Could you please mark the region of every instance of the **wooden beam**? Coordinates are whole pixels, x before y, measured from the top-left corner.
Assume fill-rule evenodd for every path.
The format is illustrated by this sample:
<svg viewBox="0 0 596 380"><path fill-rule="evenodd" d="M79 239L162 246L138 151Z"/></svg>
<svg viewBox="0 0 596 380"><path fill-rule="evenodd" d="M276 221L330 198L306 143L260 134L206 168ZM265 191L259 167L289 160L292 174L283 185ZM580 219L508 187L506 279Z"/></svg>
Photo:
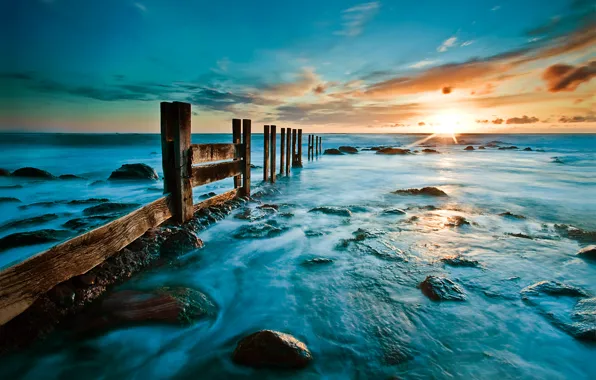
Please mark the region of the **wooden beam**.
<svg viewBox="0 0 596 380"><path fill-rule="evenodd" d="M141 236L148 230L161 224L172 216L171 207L171 195L160 198L112 222L55 246L1 272L0 273L0 325L4 324L25 310L41 295L52 289L56 285L78 275L84 274Z"/></svg>
<svg viewBox="0 0 596 380"><path fill-rule="evenodd" d="M243 170L243 196L250 196L251 174L251 119L243 119L242 123L243 125L243 144L245 148L244 159L242 162L244 163Z"/></svg>
<svg viewBox="0 0 596 380"><path fill-rule="evenodd" d="M236 144L241 144L241 120L239 119L233 119L232 121L233 139L233 143ZM238 189L239 188L240 188L242 183L241 176L239 175L234 177L234 188ZM244 148L245 147L241 146L242 151L240 152L240 156L241 158L244 154ZM235 158L236 161L240 158Z"/></svg>
<svg viewBox="0 0 596 380"><path fill-rule="evenodd" d="M192 188L190 179L192 164L190 157L191 133L191 107L190 103L174 102L172 104L175 121L174 128L174 151L175 173L174 207L174 220L179 223L183 223L191 219L193 214L193 205Z"/></svg>
<svg viewBox="0 0 596 380"><path fill-rule="evenodd" d="M287 127L286 156L286 166L285 170L286 172L286 176L288 176L290 172L291 156L291 143L292 129L288 128Z"/></svg>
<svg viewBox="0 0 596 380"><path fill-rule="evenodd" d="M281 128L280 143L280 170L279 174L281 177L284 173L284 169L285 154L285 133L286 129L285 128Z"/></svg>
<svg viewBox="0 0 596 380"><path fill-rule="evenodd" d="M168 193L174 191L175 187L175 178L174 174L175 168L173 146L173 142L174 138L173 133L173 124L175 120L173 117L173 108L171 103L167 102L160 102L161 135L162 165L164 181L164 193Z"/></svg>
<svg viewBox="0 0 596 380"><path fill-rule="evenodd" d="M191 156L192 164L194 165L208 162L219 161L242 158L243 148L242 144L224 144L191 144Z"/></svg>
<svg viewBox="0 0 596 380"><path fill-rule="evenodd" d="M194 211L195 213L200 210L203 209L221 204L233 199L240 193L240 189L233 189L226 192L212 197L208 199L194 205Z"/></svg>
<svg viewBox="0 0 596 380"><path fill-rule="evenodd" d="M271 125L270 144L270 174L271 182L274 183L276 182L276 138L277 140L276 133L276 127L275 125Z"/></svg>
<svg viewBox="0 0 596 380"><path fill-rule="evenodd" d="M192 168L192 176L191 182L193 187L199 186L207 184L242 174L243 161L231 161L227 162L223 162L209 165L196 166Z"/></svg>
<svg viewBox="0 0 596 380"><path fill-rule="evenodd" d="M270 126L265 124L264 129L264 148L263 155L264 159L263 164L263 180L265 183L268 179L269 169L269 154L270 130Z"/></svg>

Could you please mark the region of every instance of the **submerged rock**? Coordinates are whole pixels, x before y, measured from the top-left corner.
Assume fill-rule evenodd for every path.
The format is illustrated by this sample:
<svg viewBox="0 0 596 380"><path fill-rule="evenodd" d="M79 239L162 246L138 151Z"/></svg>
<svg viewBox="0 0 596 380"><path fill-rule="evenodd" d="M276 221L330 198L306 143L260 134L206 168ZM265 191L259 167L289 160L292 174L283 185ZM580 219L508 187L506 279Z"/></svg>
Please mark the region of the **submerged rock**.
<svg viewBox="0 0 596 380"><path fill-rule="evenodd" d="M350 146L341 146L337 149L340 151L344 153L346 153L353 154L358 153L358 149L355 148Z"/></svg>
<svg viewBox="0 0 596 380"><path fill-rule="evenodd" d="M478 149L481 150L485 150L485 146L479 146Z"/></svg>
<svg viewBox="0 0 596 380"><path fill-rule="evenodd" d="M322 207L317 207L310 210L308 211L310 212L314 212L323 213L329 215L334 215L346 217L350 217L352 214L350 210L346 208L338 207L324 206L320 206Z"/></svg>
<svg viewBox="0 0 596 380"><path fill-rule="evenodd" d="M522 233L506 233L504 234L509 236L526 239L532 240L534 239L530 236L526 234Z"/></svg>
<svg viewBox="0 0 596 380"><path fill-rule="evenodd" d="M45 243L61 241L71 234L69 231L63 230L43 229L41 230L15 233L8 235L0 239L0 251L18 247L41 244Z"/></svg>
<svg viewBox="0 0 596 380"><path fill-rule="evenodd" d="M555 230L562 236L582 242L591 243L596 243L596 231L588 231L572 226L563 225L555 224L554 226Z"/></svg>
<svg viewBox="0 0 596 380"><path fill-rule="evenodd" d="M63 227L78 231L82 231L104 224L108 221L115 219L118 216L114 215L98 215L86 217L76 218L69 220L61 225Z"/></svg>
<svg viewBox="0 0 596 380"><path fill-rule="evenodd" d="M521 215L517 215L512 213L508 211L507 212L501 213L500 212L499 216L511 218L516 219L526 219L525 217Z"/></svg>
<svg viewBox="0 0 596 380"><path fill-rule="evenodd" d="M589 295L581 289L565 284L555 281L541 281L525 288L521 292L522 298L527 299L531 296L535 296L543 294L547 295L556 296L585 297Z"/></svg>
<svg viewBox="0 0 596 380"><path fill-rule="evenodd" d="M470 222L465 219L464 217L460 216L454 216L448 218L448 223L444 224L447 226L452 227L460 227L466 225L470 225Z"/></svg>
<svg viewBox="0 0 596 380"><path fill-rule="evenodd" d="M432 300L437 301L465 301L466 297L464 291L455 283L451 280L445 277L441 277L430 275L424 281L419 284L419 286L423 294Z"/></svg>
<svg viewBox="0 0 596 380"><path fill-rule="evenodd" d="M72 205L83 205L87 204L104 203L109 202L109 199L105 198L88 198L90 199L74 200L68 201L67 204Z"/></svg>
<svg viewBox="0 0 596 380"><path fill-rule="evenodd" d="M271 330L261 330L250 335L239 341L237 346L232 355L232 359L235 363L256 368L300 369L306 367L312 360L312 355L305 344L291 335Z"/></svg>
<svg viewBox="0 0 596 380"><path fill-rule="evenodd" d="M12 228L24 227L26 226L42 224L56 219L59 217L57 214L46 214L38 216L17 220L3 224L5 225L0 226L0 230L4 230Z"/></svg>
<svg viewBox="0 0 596 380"><path fill-rule="evenodd" d="M70 180L81 179L85 179L85 178L71 174L63 174L65 175L60 175L58 178L62 180Z"/></svg>
<svg viewBox="0 0 596 380"><path fill-rule="evenodd" d="M333 263L333 260L328 258L321 257L318 257L314 258L307 260L304 261L304 264L308 265L313 264L328 264Z"/></svg>
<svg viewBox="0 0 596 380"><path fill-rule="evenodd" d="M286 228L279 227L275 221L270 221L265 223L245 225L239 228L234 235L235 238L240 239L253 239L268 238L277 236L284 232Z"/></svg>
<svg viewBox="0 0 596 380"><path fill-rule="evenodd" d="M333 148L329 149L325 149L324 153L322 154L329 155L343 155L343 154L340 150Z"/></svg>
<svg viewBox="0 0 596 380"><path fill-rule="evenodd" d="M577 256L582 258L596 260L596 245L591 245L586 247L585 247L578 251Z"/></svg>
<svg viewBox="0 0 596 380"><path fill-rule="evenodd" d="M128 203L107 202L94 206L88 207L83 210L83 214L88 215L108 214L109 213L122 212L130 210L139 206L138 204Z"/></svg>
<svg viewBox="0 0 596 380"><path fill-rule="evenodd" d="M122 165L118 170L113 171L108 179L111 180L155 180L159 179L158 175L154 169L148 165L140 163L135 164L126 164Z"/></svg>
<svg viewBox="0 0 596 380"><path fill-rule="evenodd" d="M422 149L423 154L424 153L428 153L439 154L440 152L434 149L424 148L426 149Z"/></svg>
<svg viewBox="0 0 596 380"><path fill-rule="evenodd" d="M450 266L459 267L479 267L480 263L479 262L475 260L467 259L466 257L459 255L455 255L451 256L448 256L441 258L441 261L446 264Z"/></svg>
<svg viewBox="0 0 596 380"><path fill-rule="evenodd" d="M18 189L23 188L23 186L19 184L15 184L17 185L4 185L0 186L0 189Z"/></svg>
<svg viewBox="0 0 596 380"><path fill-rule="evenodd" d="M376 154L391 155L404 155L411 154L410 149L393 148L388 147L390 148L383 148L377 151Z"/></svg>
<svg viewBox="0 0 596 380"><path fill-rule="evenodd" d="M217 195L215 192L208 192L210 193L205 193L199 196L200 199L207 199L213 197Z"/></svg>
<svg viewBox="0 0 596 380"><path fill-rule="evenodd" d="M184 229L180 229L166 237L160 248L160 255L163 257L176 257L195 249L202 248L204 244L202 240L191 231Z"/></svg>
<svg viewBox="0 0 596 380"><path fill-rule="evenodd" d="M533 151L531 147L527 147L522 150L524 151Z"/></svg>
<svg viewBox="0 0 596 380"><path fill-rule="evenodd" d="M571 325L571 333L576 339L591 341L596 341L596 298L580 299L575 306L571 318L576 322Z"/></svg>
<svg viewBox="0 0 596 380"><path fill-rule="evenodd" d="M55 176L48 172L37 168L29 167L26 167L15 170L11 175L15 177L35 178L44 179L55 179Z"/></svg>
<svg viewBox="0 0 596 380"><path fill-rule="evenodd" d="M516 146L508 146L506 147L500 147L497 149L502 150L513 150L520 149Z"/></svg>
<svg viewBox="0 0 596 380"><path fill-rule="evenodd" d="M466 151L471 151L475 150L473 146L467 146L467 147L463 149Z"/></svg>
<svg viewBox="0 0 596 380"><path fill-rule="evenodd" d="M0 177L9 176L11 175L11 172L10 171L6 169L0 168Z"/></svg>
<svg viewBox="0 0 596 380"><path fill-rule="evenodd" d="M405 215L406 213L406 211L396 208L391 209L383 210L382 214L389 215Z"/></svg>
<svg viewBox="0 0 596 380"><path fill-rule="evenodd" d="M21 200L17 199L19 198L11 197L0 197L0 203L21 203Z"/></svg>
<svg viewBox="0 0 596 380"><path fill-rule="evenodd" d="M414 188L408 189L397 190L391 193L402 195L423 195L437 197L444 197L449 196L445 192L435 187L423 187L425 188L417 189Z"/></svg>

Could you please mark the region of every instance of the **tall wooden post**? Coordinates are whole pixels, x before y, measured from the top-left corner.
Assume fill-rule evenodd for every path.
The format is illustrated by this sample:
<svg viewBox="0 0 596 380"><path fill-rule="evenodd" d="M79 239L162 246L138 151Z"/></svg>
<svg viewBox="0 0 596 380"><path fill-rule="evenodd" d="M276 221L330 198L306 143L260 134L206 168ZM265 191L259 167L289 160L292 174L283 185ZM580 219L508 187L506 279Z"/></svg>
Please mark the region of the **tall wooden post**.
<svg viewBox="0 0 596 380"><path fill-rule="evenodd" d="M298 130L294 129L292 131L292 167L295 167L297 162L296 145L297 141L296 136L297 138L297 131Z"/></svg>
<svg viewBox="0 0 596 380"><path fill-rule="evenodd" d="M281 128L280 143L280 173L279 171L280 176L282 176L284 172L285 151L285 133L286 129L285 128Z"/></svg>
<svg viewBox="0 0 596 380"><path fill-rule="evenodd" d="M242 123L243 125L243 133L244 155L243 181L243 196L250 196L251 174L251 119L243 119Z"/></svg>
<svg viewBox="0 0 596 380"><path fill-rule="evenodd" d="M172 108L172 104L168 102L160 102L161 133L162 163L164 181L164 194L173 192L175 188L174 175L174 171L175 163L174 165L173 142L174 138L173 134L174 124Z"/></svg>
<svg viewBox="0 0 596 380"><path fill-rule="evenodd" d="M271 171L270 172L271 182L274 183L276 182L276 138L277 140L276 133L276 127L275 125L271 125L270 146L270 158L271 156L270 167Z"/></svg>
<svg viewBox="0 0 596 380"><path fill-rule="evenodd" d="M298 130L297 149L297 157L298 155L297 161L297 165L298 167L302 167L302 129L300 129Z"/></svg>
<svg viewBox="0 0 596 380"><path fill-rule="evenodd" d="M322 154L323 153L322 148L322 137L319 137L319 154Z"/></svg>
<svg viewBox="0 0 596 380"><path fill-rule="evenodd" d="M312 135L309 134L308 136L307 153L308 160L310 161L311 157L311 145Z"/></svg>
<svg viewBox="0 0 596 380"><path fill-rule="evenodd" d="M175 189L173 217L176 222L183 223L191 219L193 215L193 205L192 188L190 179L192 172L192 163L190 157L191 127L191 106L189 103L173 102L171 106L173 114L174 128L173 132L174 142L173 150L174 150Z"/></svg>
<svg viewBox="0 0 596 380"><path fill-rule="evenodd" d="M315 142L314 147L315 153L318 157L318 136L315 136Z"/></svg>
<svg viewBox="0 0 596 380"><path fill-rule="evenodd" d="M233 119L232 121L233 139L233 143L236 144L240 144L241 142L241 120L239 119ZM234 177L234 188L239 189L242 185L241 175L239 175ZM236 158L235 161L240 159L241 158Z"/></svg>
<svg viewBox="0 0 596 380"><path fill-rule="evenodd" d="M292 130L291 128L287 128L286 149L286 166L285 168L286 176L288 176L290 172L291 156L291 142Z"/></svg>
<svg viewBox="0 0 596 380"><path fill-rule="evenodd" d="M263 181L267 181L268 180L269 168L269 146L270 136L269 138L270 130L270 126L265 124L264 129L264 150L263 155L264 159L263 164Z"/></svg>

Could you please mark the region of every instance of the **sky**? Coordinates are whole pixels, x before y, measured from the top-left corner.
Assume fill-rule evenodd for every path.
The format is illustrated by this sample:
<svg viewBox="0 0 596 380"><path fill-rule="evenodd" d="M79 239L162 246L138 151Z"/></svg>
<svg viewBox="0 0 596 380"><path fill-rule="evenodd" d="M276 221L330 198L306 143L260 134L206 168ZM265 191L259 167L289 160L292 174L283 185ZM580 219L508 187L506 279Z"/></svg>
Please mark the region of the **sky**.
<svg viewBox="0 0 596 380"><path fill-rule="evenodd" d="M130 0L0 0L0 51L0 131L81 132L159 132L159 102L180 101L192 103L192 132L231 132L231 118L250 118L254 125L272 124L282 127L302 128L308 133L428 133L439 132L514 133L596 132L596 0L541 0L409 1L385 0L368 2L329 0L274 1Z"/></svg>

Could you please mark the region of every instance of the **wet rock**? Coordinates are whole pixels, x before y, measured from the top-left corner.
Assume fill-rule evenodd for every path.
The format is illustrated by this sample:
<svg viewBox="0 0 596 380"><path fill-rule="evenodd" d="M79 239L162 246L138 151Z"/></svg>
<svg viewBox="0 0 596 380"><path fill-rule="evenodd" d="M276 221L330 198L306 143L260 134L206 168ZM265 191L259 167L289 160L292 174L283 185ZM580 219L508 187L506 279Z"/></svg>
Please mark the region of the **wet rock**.
<svg viewBox="0 0 596 380"><path fill-rule="evenodd" d="M82 275L74 277L73 281L77 286L82 287L88 287L93 285L96 283L97 277L96 275L89 273L87 273Z"/></svg>
<svg viewBox="0 0 596 380"><path fill-rule="evenodd" d="M440 152L434 149L433 149L426 148L421 151L424 153L426 153L439 154Z"/></svg>
<svg viewBox="0 0 596 380"><path fill-rule="evenodd" d="M396 208L391 209L383 210L382 214L387 215L405 215L406 213L406 211Z"/></svg>
<svg viewBox="0 0 596 380"><path fill-rule="evenodd" d="M305 344L291 335L271 330L261 330L241 339L233 353L232 360L238 364L258 368L298 369L306 367L312 360L312 355Z"/></svg>
<svg viewBox="0 0 596 380"><path fill-rule="evenodd" d="M343 155L343 153L338 149L333 148L329 149L325 149L324 153L322 154L329 155Z"/></svg>
<svg viewBox="0 0 596 380"><path fill-rule="evenodd" d="M580 299L575 306L571 318L576 322L570 325L571 335L580 340L592 341L592 342L596 341L596 298Z"/></svg>
<svg viewBox="0 0 596 380"><path fill-rule="evenodd" d="M555 224L554 227L555 229L561 236L581 242L590 243L596 243L596 231L587 231L577 227L557 224Z"/></svg>
<svg viewBox="0 0 596 380"><path fill-rule="evenodd" d="M455 255L451 256L447 256L442 258L441 261L442 262L450 266L457 267L478 267L480 266L479 262L475 260L467 259L466 257L459 255Z"/></svg>
<svg viewBox="0 0 596 380"><path fill-rule="evenodd" d="M530 236L526 234L522 233L505 233L505 235L506 235L519 238L528 239L532 240L533 238Z"/></svg>
<svg viewBox="0 0 596 380"><path fill-rule="evenodd" d="M21 203L21 202L18 198L12 197L0 197L0 203Z"/></svg>
<svg viewBox="0 0 596 380"><path fill-rule="evenodd" d="M558 157L552 157L551 160L552 163L561 164L565 164L565 163L562 158Z"/></svg>
<svg viewBox="0 0 596 380"><path fill-rule="evenodd" d="M473 146L467 146L467 147L463 149L466 151L471 151L475 150Z"/></svg>
<svg viewBox="0 0 596 380"><path fill-rule="evenodd" d="M59 217L57 214L45 214L43 215L37 216L14 221L3 224L5 225L0 226L0 230L4 230L12 228L26 227L26 226L42 224L56 219Z"/></svg>
<svg viewBox="0 0 596 380"><path fill-rule="evenodd" d="M118 216L114 215L97 215L95 216L76 218L72 219L62 224L62 228L63 227L78 231L86 230L92 227L98 226L104 224L108 221L115 219Z"/></svg>
<svg viewBox="0 0 596 380"><path fill-rule="evenodd" d="M447 197L448 195L443 191L435 187L423 187L425 188L417 189L413 188L411 189L407 189L397 190L391 193L402 195L421 195L437 197Z"/></svg>
<svg viewBox="0 0 596 380"><path fill-rule="evenodd" d="M313 212L322 213L329 215L333 215L345 217L350 217L352 214L350 210L346 208L338 207L324 206L320 206L322 207L317 207L310 210L309 211L309 212Z"/></svg>
<svg viewBox="0 0 596 380"><path fill-rule="evenodd" d="M88 198L90 199L74 200L68 201L67 204L72 205L82 205L100 203L104 203L109 202L109 199L105 198Z"/></svg>
<svg viewBox="0 0 596 380"><path fill-rule="evenodd" d="M358 153L358 149L355 148L350 146L340 146L338 149L340 152L352 154Z"/></svg>
<svg viewBox="0 0 596 380"><path fill-rule="evenodd" d="M243 220L247 220L254 221L264 219L269 217L277 212L276 208L266 207L261 208L246 208L240 212L234 215L234 218Z"/></svg>
<svg viewBox="0 0 596 380"><path fill-rule="evenodd" d="M217 195L215 192L208 192L210 193L205 193L199 196L201 197L198 198L203 199L207 199Z"/></svg>
<svg viewBox="0 0 596 380"><path fill-rule="evenodd" d="M118 169L111 173L109 180L158 180L159 178L155 170L151 167L145 164L139 163L135 164L124 164Z"/></svg>
<svg viewBox="0 0 596 380"><path fill-rule="evenodd" d="M6 236L0 239L0 251L18 247L54 242L60 241L68 237L71 233L65 230L43 229L42 230L14 233Z"/></svg>
<svg viewBox="0 0 596 380"><path fill-rule="evenodd" d="M193 232L185 229L180 229L166 237L160 248L160 255L163 257L177 257L195 249L202 248L204 244Z"/></svg>
<svg viewBox="0 0 596 380"><path fill-rule="evenodd" d="M577 256L582 258L596 260L596 245L591 245L586 247L585 247L578 251Z"/></svg>
<svg viewBox="0 0 596 380"><path fill-rule="evenodd" d="M42 179L55 179L55 176L48 172L37 168L29 167L26 167L15 170L11 175L15 177L35 178Z"/></svg>
<svg viewBox="0 0 596 380"><path fill-rule="evenodd" d="M83 212L84 215L93 215L113 213L124 212L135 208L139 206L138 204L128 203L107 202L98 205L89 207L84 209Z"/></svg>
<svg viewBox="0 0 596 380"><path fill-rule="evenodd" d="M455 283L451 280L445 277L440 277L431 275L419 284L419 286L423 294L432 300L437 301L466 301L466 296L462 289Z"/></svg>
<svg viewBox="0 0 596 380"><path fill-rule="evenodd" d="M65 175L60 175L58 178L62 180L70 180L81 179L85 179L85 178L71 174L63 174Z"/></svg>
<svg viewBox="0 0 596 380"><path fill-rule="evenodd" d="M404 155L411 154L410 150L408 149L394 148L384 148L377 151L376 154L391 155Z"/></svg>
<svg viewBox="0 0 596 380"><path fill-rule="evenodd" d="M506 147L500 147L497 149L502 150L513 150L520 149L516 146L508 146Z"/></svg>
<svg viewBox="0 0 596 380"><path fill-rule="evenodd" d="M260 169L263 167L261 166L256 165L252 164L249 166L253 169Z"/></svg>
<svg viewBox="0 0 596 380"><path fill-rule="evenodd" d="M485 146L479 146L478 149L481 150L485 150Z"/></svg>
<svg viewBox="0 0 596 380"><path fill-rule="evenodd" d="M310 237L317 237L324 236L325 234L325 233L319 230L308 229L310 230L304 230L305 236Z"/></svg>
<svg viewBox="0 0 596 380"><path fill-rule="evenodd" d="M265 223L245 225L239 228L234 235L235 238L240 239L256 239L269 238L277 236L284 232L287 229L281 227L274 221L270 221Z"/></svg>
<svg viewBox="0 0 596 380"><path fill-rule="evenodd" d="M448 217L448 221L445 225L449 227L460 227L466 225L470 225L470 222L465 219L464 217L460 216L459 216Z"/></svg>
<svg viewBox="0 0 596 380"><path fill-rule="evenodd" d="M59 284L49 291L48 295L52 301L61 306L70 306L74 304L75 300L75 291L70 287L64 284Z"/></svg>
<svg viewBox="0 0 596 380"><path fill-rule="evenodd" d="M328 258L318 257L316 258L314 258L307 260L304 261L304 264L308 265L313 264L328 264L333 263L333 260Z"/></svg>
<svg viewBox="0 0 596 380"><path fill-rule="evenodd" d="M524 151L533 151L531 147L527 147L522 150Z"/></svg>
<svg viewBox="0 0 596 380"><path fill-rule="evenodd" d="M19 184L15 184L17 185L4 185L0 186L0 189L18 189L23 188L23 186Z"/></svg>
<svg viewBox="0 0 596 380"><path fill-rule="evenodd" d="M532 296L537 296L542 294L546 295L555 296L584 297L589 296L586 292L581 289L562 283L555 281L541 281L522 289L521 294L523 299L527 299Z"/></svg>
<svg viewBox="0 0 596 380"><path fill-rule="evenodd" d="M256 207L259 209L270 209L279 210L279 205L273 204L263 204Z"/></svg>
<svg viewBox="0 0 596 380"><path fill-rule="evenodd" d="M0 168L0 177L10 176L11 175L10 171L6 169Z"/></svg>
<svg viewBox="0 0 596 380"><path fill-rule="evenodd" d="M371 147L370 150L373 151L378 151L388 147L384 146L374 146L376 147Z"/></svg>
<svg viewBox="0 0 596 380"><path fill-rule="evenodd" d="M519 220L523 219L527 219L525 217L521 215L517 215L512 213L508 211L507 212L501 213L498 215L500 216L515 219L519 219Z"/></svg>

